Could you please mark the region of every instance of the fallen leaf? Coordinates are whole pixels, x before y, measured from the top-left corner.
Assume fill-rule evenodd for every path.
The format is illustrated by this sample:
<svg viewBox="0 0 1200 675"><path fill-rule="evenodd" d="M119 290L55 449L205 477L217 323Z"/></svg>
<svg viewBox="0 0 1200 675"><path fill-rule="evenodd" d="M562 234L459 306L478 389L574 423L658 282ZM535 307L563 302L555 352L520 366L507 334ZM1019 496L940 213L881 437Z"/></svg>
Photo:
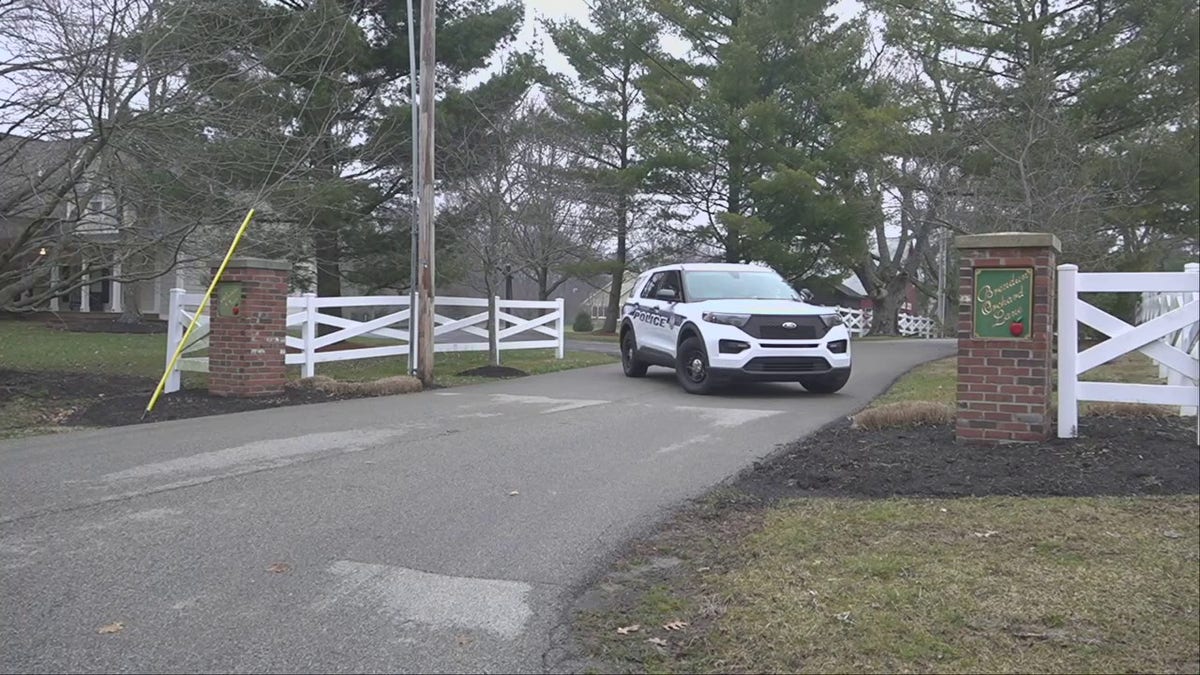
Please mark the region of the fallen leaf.
<svg viewBox="0 0 1200 675"><path fill-rule="evenodd" d="M707 566L702 566L704 567L700 567L695 571L700 572L706 572L710 570L711 568Z"/></svg>
<svg viewBox="0 0 1200 675"><path fill-rule="evenodd" d="M1172 539L1177 539L1182 537L1183 535L1176 531L1172 530L1162 531L1162 536Z"/></svg>
<svg viewBox="0 0 1200 675"><path fill-rule="evenodd" d="M1000 533L996 531L989 530L984 532L973 532L974 536L981 538L989 538Z"/></svg>
<svg viewBox="0 0 1200 675"><path fill-rule="evenodd" d="M679 621L673 621L663 625L663 628L670 631L674 631L681 630L689 625L687 622Z"/></svg>
<svg viewBox="0 0 1200 675"><path fill-rule="evenodd" d="M851 617L851 612L843 612L835 615L838 620L844 623L850 624L854 623Z"/></svg>
<svg viewBox="0 0 1200 675"><path fill-rule="evenodd" d="M664 639L659 638L655 637L651 637L646 641L659 647L666 647L669 643Z"/></svg>
<svg viewBox="0 0 1200 675"><path fill-rule="evenodd" d="M471 640L470 636L464 635L459 635L456 637L457 643L461 646L466 646L470 644L472 640Z"/></svg>
<svg viewBox="0 0 1200 675"><path fill-rule="evenodd" d="M115 634L121 632L125 625L121 622L113 622L113 623L100 627L97 631L98 634Z"/></svg>
<svg viewBox="0 0 1200 675"><path fill-rule="evenodd" d="M641 627L637 624L623 627L618 627L616 630L617 633L621 635L627 635L639 631Z"/></svg>
<svg viewBox="0 0 1200 675"><path fill-rule="evenodd" d="M269 565L265 570L272 573L285 573L289 571L291 566L286 563L279 562Z"/></svg>
<svg viewBox="0 0 1200 675"><path fill-rule="evenodd" d="M509 491L508 496L517 496L520 494L518 490L514 490L510 492Z"/></svg>

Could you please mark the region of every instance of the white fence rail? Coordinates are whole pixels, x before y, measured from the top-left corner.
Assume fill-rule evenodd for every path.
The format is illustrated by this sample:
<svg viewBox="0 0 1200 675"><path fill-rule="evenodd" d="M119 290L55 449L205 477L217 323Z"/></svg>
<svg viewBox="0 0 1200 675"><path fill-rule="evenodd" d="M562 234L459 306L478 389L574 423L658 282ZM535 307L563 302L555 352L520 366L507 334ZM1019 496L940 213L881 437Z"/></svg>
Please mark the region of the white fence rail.
<svg viewBox="0 0 1200 675"><path fill-rule="evenodd" d="M185 331L195 315L204 297L204 293L188 293L181 289L171 289L170 297L167 340L166 361L163 367L168 367L176 349L182 340ZM208 349L209 317L207 305L199 318L191 335L166 383L164 391L168 393L180 390L180 371L208 372L208 358L203 356L187 356Z"/></svg>
<svg viewBox="0 0 1200 675"><path fill-rule="evenodd" d="M1181 414L1194 415L1200 402L1200 354L1195 346L1200 331L1200 265L1189 263L1181 273L1079 273L1076 265L1060 265L1058 281L1058 434L1060 438L1075 438L1078 434L1078 401L1109 401L1179 406ZM1132 351L1139 351L1157 362L1166 372L1167 384L1162 385L1079 381L1079 375ZM1170 299L1154 300L1138 309L1137 325L1131 325L1080 299L1079 293L1146 293L1149 299L1165 295ZM1082 352L1078 351L1078 323L1083 323L1109 336L1106 340Z"/></svg>
<svg viewBox="0 0 1200 675"><path fill-rule="evenodd" d="M898 330L901 335L928 338L937 337L938 327L937 322L934 318L911 315L901 311L898 315ZM852 336L861 337L869 334L872 317L872 309L854 309L843 307L836 307L837 311L841 316L845 325Z"/></svg>
<svg viewBox="0 0 1200 675"><path fill-rule="evenodd" d="M369 296L320 298L311 293L298 297L288 297L285 364L299 366L303 377L315 376L317 363L408 355L410 309L408 296ZM434 352L485 351L489 350L489 321L495 321L498 347L501 351L531 349L554 349L559 359L565 357L565 313L562 299L552 301L496 300L496 315L490 316L487 298L447 297L435 298ZM168 362L203 296L173 288L168 326ZM207 357L185 356L207 348L208 317L205 311L167 384L167 393L179 390L179 370L208 372ZM374 318L359 320L335 316L325 311L331 308L365 308ZM320 325L332 326L335 330L319 336ZM357 340L360 346L347 345L349 340ZM518 312L534 314L531 318L520 316Z"/></svg>

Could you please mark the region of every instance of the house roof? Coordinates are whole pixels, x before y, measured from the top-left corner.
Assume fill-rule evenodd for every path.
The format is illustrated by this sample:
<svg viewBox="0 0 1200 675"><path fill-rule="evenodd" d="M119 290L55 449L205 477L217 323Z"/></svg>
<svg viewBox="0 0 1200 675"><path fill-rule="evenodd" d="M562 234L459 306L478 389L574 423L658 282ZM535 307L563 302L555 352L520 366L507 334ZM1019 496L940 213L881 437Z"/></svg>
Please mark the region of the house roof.
<svg viewBox="0 0 1200 675"><path fill-rule="evenodd" d="M55 141L28 138L11 134L0 134L0 212L4 221L34 216L51 200L51 194L61 187L61 183L68 175L78 142L73 140Z"/></svg>
<svg viewBox="0 0 1200 675"><path fill-rule="evenodd" d="M867 295L864 287L861 281L856 275L852 273L838 284L838 290L848 295L861 298Z"/></svg>

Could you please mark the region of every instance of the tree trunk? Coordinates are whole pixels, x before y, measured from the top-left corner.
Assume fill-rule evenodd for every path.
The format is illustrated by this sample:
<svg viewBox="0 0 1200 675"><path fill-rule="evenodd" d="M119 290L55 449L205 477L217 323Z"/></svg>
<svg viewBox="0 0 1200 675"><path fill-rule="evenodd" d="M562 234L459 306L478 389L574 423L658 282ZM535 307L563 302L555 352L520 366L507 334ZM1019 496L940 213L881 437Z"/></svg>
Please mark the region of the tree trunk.
<svg viewBox="0 0 1200 675"><path fill-rule="evenodd" d="M902 275L897 275L884 286L881 293L872 293L873 306L871 322L870 335L899 335L899 327L898 316L901 305L904 299L907 286L906 278Z"/></svg>
<svg viewBox="0 0 1200 675"><path fill-rule="evenodd" d="M115 323L129 325L143 323L143 315L140 305L140 293L142 281L138 280L132 280L121 283L121 298L122 312Z"/></svg>
<svg viewBox="0 0 1200 675"><path fill-rule="evenodd" d="M316 261L316 292L318 297L341 297L340 248L339 232L336 223L327 222L320 217L315 224L314 245ZM318 323L318 335L323 336L339 329L335 327ZM327 307L322 312L334 316L341 317L341 307Z"/></svg>
<svg viewBox="0 0 1200 675"><path fill-rule="evenodd" d="M608 308L602 330L608 333L615 333L621 309L621 294L627 262L627 235L629 208L629 201L627 196L622 194L620 201L617 234L617 244L616 261L610 290Z"/></svg>
<svg viewBox="0 0 1200 675"><path fill-rule="evenodd" d="M549 267L542 265L537 268L538 296L540 301L544 301L547 300L550 292L549 287Z"/></svg>

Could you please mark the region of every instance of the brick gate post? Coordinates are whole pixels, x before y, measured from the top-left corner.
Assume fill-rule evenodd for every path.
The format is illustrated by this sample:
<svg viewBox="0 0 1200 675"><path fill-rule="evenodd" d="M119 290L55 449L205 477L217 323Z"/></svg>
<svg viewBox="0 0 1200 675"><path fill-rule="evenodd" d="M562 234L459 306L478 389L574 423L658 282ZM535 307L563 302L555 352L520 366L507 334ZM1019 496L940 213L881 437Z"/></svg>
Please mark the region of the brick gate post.
<svg viewBox="0 0 1200 675"><path fill-rule="evenodd" d="M291 266L288 262L250 258L235 258L230 260L210 300L209 363L209 391L213 396L248 397L276 394L283 391L286 380L285 349L288 282ZM214 276L219 266L218 262L213 265Z"/></svg>
<svg viewBox="0 0 1200 675"><path fill-rule="evenodd" d="M1052 426L1053 361L1056 263L1061 244L1055 235L1042 233L999 233L956 237L956 246L960 251L956 435L956 440L993 443L1042 441L1050 437Z"/></svg>

